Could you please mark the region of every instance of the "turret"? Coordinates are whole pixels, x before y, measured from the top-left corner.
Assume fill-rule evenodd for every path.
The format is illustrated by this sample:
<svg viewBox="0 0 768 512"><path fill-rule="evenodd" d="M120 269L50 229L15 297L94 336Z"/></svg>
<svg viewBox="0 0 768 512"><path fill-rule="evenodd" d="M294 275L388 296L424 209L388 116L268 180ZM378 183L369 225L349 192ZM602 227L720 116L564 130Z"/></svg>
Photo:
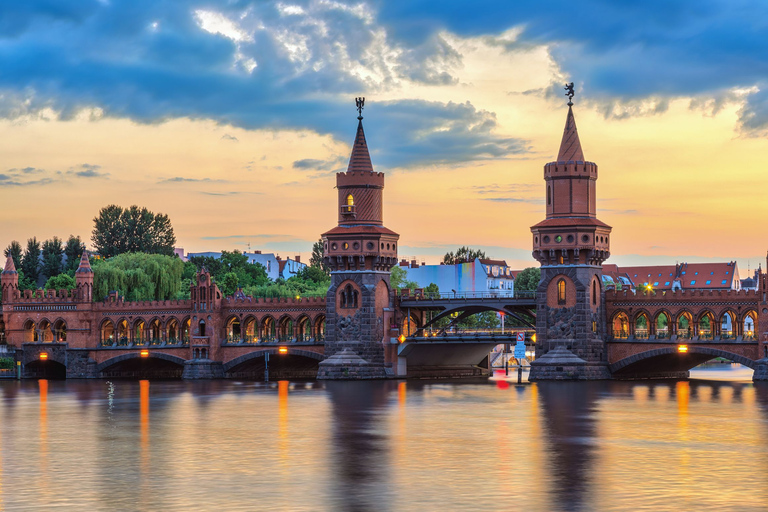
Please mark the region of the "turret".
<svg viewBox="0 0 768 512"><path fill-rule="evenodd" d="M79 265L75 273L76 287L76 295L78 300L86 302L91 302L92 300L94 277L94 273L90 265L88 253L84 251L81 257Z"/></svg>
<svg viewBox="0 0 768 512"><path fill-rule="evenodd" d="M9 253L4 269L0 275L0 285L2 288L2 298L3 302L7 302L13 299L16 293L18 293L18 274L12 257Z"/></svg>

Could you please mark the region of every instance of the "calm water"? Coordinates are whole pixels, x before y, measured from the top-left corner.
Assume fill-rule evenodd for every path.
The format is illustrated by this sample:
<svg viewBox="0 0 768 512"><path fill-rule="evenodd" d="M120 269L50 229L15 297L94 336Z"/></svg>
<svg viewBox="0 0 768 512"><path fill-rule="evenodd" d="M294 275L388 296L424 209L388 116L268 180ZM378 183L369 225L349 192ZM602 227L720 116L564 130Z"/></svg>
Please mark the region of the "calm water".
<svg viewBox="0 0 768 512"><path fill-rule="evenodd" d="M752 385L750 371L722 367L698 371L690 382L625 382L518 385L501 380L472 383L427 382L317 383L70 381L0 382L0 510L173 511L214 510L402 511L503 510L549 511L554 510L767 510L768 502L768 387Z"/></svg>

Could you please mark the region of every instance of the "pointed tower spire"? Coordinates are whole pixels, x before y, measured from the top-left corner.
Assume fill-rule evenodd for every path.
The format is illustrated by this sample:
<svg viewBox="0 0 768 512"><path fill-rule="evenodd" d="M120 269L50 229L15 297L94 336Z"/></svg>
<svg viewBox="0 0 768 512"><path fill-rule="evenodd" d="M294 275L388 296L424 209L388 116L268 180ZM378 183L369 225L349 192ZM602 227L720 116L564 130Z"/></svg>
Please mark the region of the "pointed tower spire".
<svg viewBox="0 0 768 512"><path fill-rule="evenodd" d="M352 172L358 171L373 172L373 168L370 157L364 132L362 122L362 111L364 107L365 98L356 98L356 103L359 114L357 131L350 158L347 171Z"/></svg>
<svg viewBox="0 0 768 512"><path fill-rule="evenodd" d="M12 256L9 254L6 261L4 269L2 273L3 274L17 274L17 272Z"/></svg>
<svg viewBox="0 0 768 512"><path fill-rule="evenodd" d="M573 112L570 104L563 135L558 155L557 161L561 163L584 161L584 154L580 142Z"/></svg>
<svg viewBox="0 0 768 512"><path fill-rule="evenodd" d="M88 254L85 250L81 257L79 265L75 273L94 273L90 265L89 260Z"/></svg>

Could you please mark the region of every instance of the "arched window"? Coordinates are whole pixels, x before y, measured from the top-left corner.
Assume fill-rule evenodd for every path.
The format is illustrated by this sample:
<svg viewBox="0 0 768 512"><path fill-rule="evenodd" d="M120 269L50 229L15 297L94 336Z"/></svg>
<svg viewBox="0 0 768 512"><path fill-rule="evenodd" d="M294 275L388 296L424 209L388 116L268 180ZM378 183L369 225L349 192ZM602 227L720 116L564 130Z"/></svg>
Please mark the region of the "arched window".
<svg viewBox="0 0 768 512"><path fill-rule="evenodd" d="M349 194L346 199L346 205L351 206L355 205L354 204L354 199L352 195L353 194Z"/></svg>
<svg viewBox="0 0 768 512"><path fill-rule="evenodd" d="M592 293L592 299L593 305L597 305L597 285L596 281L593 280Z"/></svg>
<svg viewBox="0 0 768 512"><path fill-rule="evenodd" d="M565 304L566 300L566 284L565 280L561 278L557 284L558 304Z"/></svg>
<svg viewBox="0 0 768 512"><path fill-rule="evenodd" d="M551 205L551 188L549 185L547 188L547 205Z"/></svg>

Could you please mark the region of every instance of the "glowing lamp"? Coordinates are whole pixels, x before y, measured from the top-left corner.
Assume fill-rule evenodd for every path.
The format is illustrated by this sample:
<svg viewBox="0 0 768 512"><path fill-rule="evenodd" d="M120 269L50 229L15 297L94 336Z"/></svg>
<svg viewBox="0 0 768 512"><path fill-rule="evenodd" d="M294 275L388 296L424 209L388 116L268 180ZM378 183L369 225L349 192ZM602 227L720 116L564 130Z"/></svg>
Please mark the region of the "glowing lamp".
<svg viewBox="0 0 768 512"><path fill-rule="evenodd" d="M686 345L678 345L678 352L681 353L687 353L688 351L688 346Z"/></svg>
<svg viewBox="0 0 768 512"><path fill-rule="evenodd" d="M298 300L300 300L300 295L296 295L295 299Z"/></svg>
<svg viewBox="0 0 768 512"><path fill-rule="evenodd" d="M534 332L531 337L531 340L534 344L536 341L536 335Z"/></svg>
<svg viewBox="0 0 768 512"><path fill-rule="evenodd" d="M48 359L48 353L46 352L41 352L39 355L39 359L42 361L44 361Z"/></svg>
<svg viewBox="0 0 768 512"><path fill-rule="evenodd" d="M149 356L149 351L147 350L141 350L140 353L140 357L144 358L148 358Z"/></svg>
<svg viewBox="0 0 768 512"><path fill-rule="evenodd" d="M279 347L278 350L279 354L287 354L288 352L288 348L286 347Z"/></svg>
<svg viewBox="0 0 768 512"><path fill-rule="evenodd" d="M401 334L398 338L398 339L400 343L404 343L406 338L405 335Z"/></svg>

